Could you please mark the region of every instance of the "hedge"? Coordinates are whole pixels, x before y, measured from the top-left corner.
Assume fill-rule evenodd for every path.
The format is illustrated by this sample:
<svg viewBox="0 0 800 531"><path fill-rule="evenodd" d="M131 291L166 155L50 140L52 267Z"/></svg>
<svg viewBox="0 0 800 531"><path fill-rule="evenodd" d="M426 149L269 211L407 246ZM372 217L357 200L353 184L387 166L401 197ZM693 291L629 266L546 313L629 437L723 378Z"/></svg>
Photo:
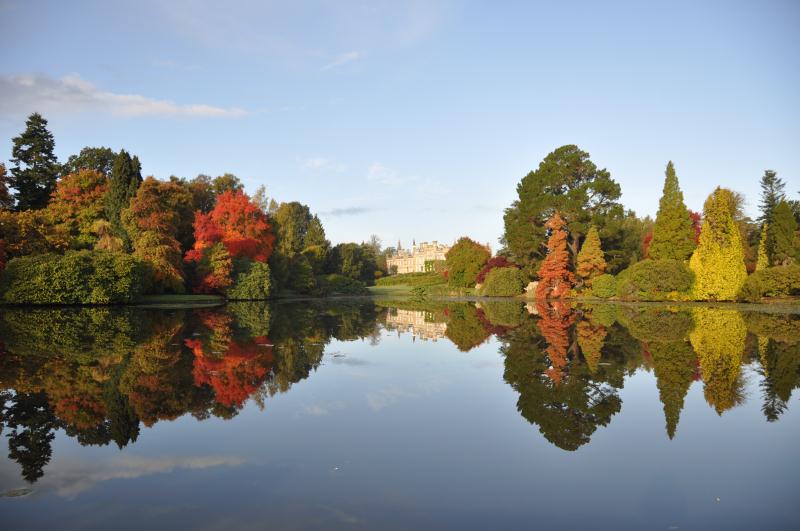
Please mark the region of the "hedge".
<svg viewBox="0 0 800 531"><path fill-rule="evenodd" d="M8 263L0 283L0 293L4 302L15 304L108 304L134 302L141 294L144 283L145 267L141 261L129 254L107 251L69 251L62 255L52 253L15 258Z"/></svg>
<svg viewBox="0 0 800 531"><path fill-rule="evenodd" d="M591 296L602 298L610 298L616 295L617 287L617 280L613 275L607 274L597 276L593 279L591 287L588 291Z"/></svg>
<svg viewBox="0 0 800 531"><path fill-rule="evenodd" d="M375 286L386 286L407 285L411 287L439 285L447 282L443 275L437 272L414 272L416 273L395 274L375 280Z"/></svg>
<svg viewBox="0 0 800 531"><path fill-rule="evenodd" d="M688 266L682 261L668 259L658 260L651 260L647 259L636 263L620 273L617 277L617 295L624 299L647 300L663 300L676 299L680 293L685 293L691 288L694 276Z"/></svg>
<svg viewBox="0 0 800 531"><path fill-rule="evenodd" d="M752 302L757 302L763 297L780 297L800 294L800 265L792 264L793 265L771 267L757 271L747 278L738 295L737 299Z"/></svg>
<svg viewBox="0 0 800 531"><path fill-rule="evenodd" d="M486 276L484 284L481 290L481 294L485 296L491 296L510 297L522 294L525 284L525 280L521 271L515 267L503 267L491 269Z"/></svg>

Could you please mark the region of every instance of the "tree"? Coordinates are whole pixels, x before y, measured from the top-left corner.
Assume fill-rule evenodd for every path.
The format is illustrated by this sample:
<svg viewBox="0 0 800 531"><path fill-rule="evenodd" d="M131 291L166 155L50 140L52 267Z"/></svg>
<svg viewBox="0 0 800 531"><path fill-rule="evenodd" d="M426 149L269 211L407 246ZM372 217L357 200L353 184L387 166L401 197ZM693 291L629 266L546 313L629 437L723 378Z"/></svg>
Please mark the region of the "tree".
<svg viewBox="0 0 800 531"><path fill-rule="evenodd" d="M772 217L772 222L768 224L767 237L767 253L769 257L771 265L787 265L792 263L796 260L798 253L797 223L795 219L790 206L787 201L782 200L775 206Z"/></svg>
<svg viewBox="0 0 800 531"><path fill-rule="evenodd" d="M555 298L567 296L575 281L573 273L569 269L569 255L567 249L567 234L565 230L565 222L557 211L551 216L545 227L551 232L547 243L548 252L538 271L539 281L536 290L536 297L540 299Z"/></svg>
<svg viewBox="0 0 800 531"><path fill-rule="evenodd" d="M505 268L510 267L517 268L519 267L504 256L500 255L501 256L496 256L488 260L476 277L476 284L483 284L487 275L492 269L499 268Z"/></svg>
<svg viewBox="0 0 800 531"><path fill-rule="evenodd" d="M505 231L501 240L510 259L532 273L546 255L545 243L547 236L546 222L555 211L561 212L570 233L568 244L573 260L577 257L580 242L592 224L597 227L602 238L607 242L609 255L618 249L617 244L619 226L625 212L618 201L621 195L620 187L605 169L598 169L586 153L574 145L565 145L548 154L536 170L525 176L517 187L518 199L505 211L504 220Z"/></svg>
<svg viewBox="0 0 800 531"><path fill-rule="evenodd" d="M47 128L48 122L38 113L33 113L27 118L25 131L19 136L13 139L11 176L10 184L16 191L15 196L17 210L41 209L45 207L54 188L59 174L59 165L54 152L55 143L53 136Z"/></svg>
<svg viewBox="0 0 800 531"><path fill-rule="evenodd" d="M704 221L701 232L700 241L690 260L689 266L695 274L694 297L701 300L734 300L747 277L740 231L733 218L733 193L729 190L718 187L709 197L704 204Z"/></svg>
<svg viewBox="0 0 800 531"><path fill-rule="evenodd" d="M584 283L590 286L592 279L604 273L606 269L606 264L601 246L600 238L596 227L592 226L589 231L585 239L577 258L577 266L576 271L578 276L582 279Z"/></svg>
<svg viewBox="0 0 800 531"><path fill-rule="evenodd" d="M306 246L306 236L311 224L313 220L309 207L298 202L291 202L287 203L281 203L273 217L275 223L277 240L276 246L277 251L286 256L291 257L303 251Z"/></svg>
<svg viewBox="0 0 800 531"><path fill-rule="evenodd" d="M774 170L765 170L760 182L761 190L761 201L759 205L761 213L758 219L761 223L771 222L773 217L774 211L778 204L785 199L785 183L779 178Z"/></svg>
<svg viewBox="0 0 800 531"><path fill-rule="evenodd" d="M105 214L110 223L115 234L125 242L126 246L130 246L130 238L123 227L121 216L122 211L128 208L132 199L136 194L139 187L142 182L141 167L137 157L132 158L125 150L121 150L115 159L113 164L107 193L105 197Z"/></svg>
<svg viewBox="0 0 800 531"><path fill-rule="evenodd" d="M60 178L45 211L49 220L69 241L70 248L80 249L93 247L97 239L94 223L102 218L104 211L104 200L109 180L100 172L90 169L83 169Z"/></svg>
<svg viewBox="0 0 800 531"><path fill-rule="evenodd" d="M377 265L372 250L365 245L361 245L354 243L341 243L332 248L328 256L326 267L326 272L331 273L338 273L353 279L362 281L369 284L374 282Z"/></svg>
<svg viewBox="0 0 800 531"><path fill-rule="evenodd" d="M4 164L0 162L0 210L8 210L14 208L14 198L8 188L9 178Z"/></svg>
<svg viewBox="0 0 800 531"><path fill-rule="evenodd" d="M769 224L764 221L760 234L757 256L757 261L755 270L758 271L765 269L769 266L769 257L767 252L768 240L768 230Z"/></svg>
<svg viewBox="0 0 800 531"><path fill-rule="evenodd" d="M449 284L456 287L470 287L475 285L476 277L491 256L489 249L467 237L462 237L452 246L445 256Z"/></svg>
<svg viewBox="0 0 800 531"><path fill-rule="evenodd" d="M695 247L694 232L688 210L683 200L683 195L679 186L673 163L669 161L665 172L666 176L653 231L653 235L649 250L649 256L655 260L664 259L686 260L691 254Z"/></svg>
<svg viewBox="0 0 800 531"><path fill-rule="evenodd" d="M63 166L62 173L65 174L77 173L82 170L95 170L108 178L111 174L114 162L118 154L111 149L106 147L85 147L76 155L71 155Z"/></svg>

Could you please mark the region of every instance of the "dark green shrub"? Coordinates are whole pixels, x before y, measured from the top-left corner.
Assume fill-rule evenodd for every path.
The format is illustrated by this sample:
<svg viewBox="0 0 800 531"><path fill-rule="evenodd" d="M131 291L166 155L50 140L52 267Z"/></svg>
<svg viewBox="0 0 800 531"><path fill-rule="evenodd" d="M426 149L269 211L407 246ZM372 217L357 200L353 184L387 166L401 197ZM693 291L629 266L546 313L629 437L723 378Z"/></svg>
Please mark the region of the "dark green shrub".
<svg viewBox="0 0 800 531"><path fill-rule="evenodd" d="M677 298L680 293L687 292L691 287L693 280L693 274L687 265L682 261L667 259L662 260L644 260L632 265L617 276L617 295L623 299L646 300L661 300Z"/></svg>
<svg viewBox="0 0 800 531"><path fill-rule="evenodd" d="M792 264L793 265L771 267L757 271L748 277L740 291L737 298L745 301L756 302L763 297L780 297L800 294L800 265Z"/></svg>
<svg viewBox="0 0 800 531"><path fill-rule="evenodd" d="M589 293L594 297L603 298L609 298L616 295L617 287L617 280L613 275L607 274L603 274L593 279L591 288Z"/></svg>
<svg viewBox="0 0 800 531"><path fill-rule="evenodd" d="M346 276L338 274L330 274L317 277L317 287L316 294L321 296L340 295L365 295L369 293L364 283Z"/></svg>
<svg viewBox="0 0 800 531"><path fill-rule="evenodd" d="M234 283L227 291L226 296L229 300L263 300L269 298L271 291L270 269L267 264L259 262L248 262L237 265L237 269L241 269L236 275Z"/></svg>
<svg viewBox="0 0 800 531"><path fill-rule="evenodd" d="M5 303L22 304L108 304L133 302L142 292L144 269L141 261L127 254L107 251L69 251L63 255L46 254L16 258L8 263L0 284L0 292Z"/></svg>
<svg viewBox="0 0 800 531"><path fill-rule="evenodd" d="M407 285L412 287L425 286L444 284L447 282L443 275L438 272L418 272L414 273L397 274L377 279L375 283L376 286L386 286Z"/></svg>
<svg viewBox="0 0 800 531"><path fill-rule="evenodd" d="M481 294L485 296L491 296L510 297L522 294L525 284L525 280L521 271L515 267L503 267L491 269L485 278L484 284L481 290Z"/></svg>

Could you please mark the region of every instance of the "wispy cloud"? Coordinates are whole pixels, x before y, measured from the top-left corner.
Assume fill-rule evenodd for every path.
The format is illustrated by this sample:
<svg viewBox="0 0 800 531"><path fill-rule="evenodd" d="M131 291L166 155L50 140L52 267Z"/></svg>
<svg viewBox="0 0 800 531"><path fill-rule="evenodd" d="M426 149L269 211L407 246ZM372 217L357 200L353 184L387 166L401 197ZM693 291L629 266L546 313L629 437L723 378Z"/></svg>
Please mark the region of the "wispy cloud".
<svg viewBox="0 0 800 531"><path fill-rule="evenodd" d="M0 113L25 112L36 110L55 112L107 112L119 115L136 117L145 116L180 117L239 117L248 113L242 108L227 108L203 104L180 104L167 100L156 99L136 94L124 94L101 90L91 83L76 75L71 75L58 79L43 75L19 75L15 76L0 76Z"/></svg>
<svg viewBox="0 0 800 531"><path fill-rule="evenodd" d="M357 60L362 58L365 55L361 52L355 51L351 51L340 54L334 60L322 67L322 70L328 70L340 67Z"/></svg>
<svg viewBox="0 0 800 531"><path fill-rule="evenodd" d="M301 168L305 170L316 171L324 171L322 170L332 171L336 173L340 173L344 172L346 168L344 164L338 163L322 157L314 157L301 160Z"/></svg>
<svg viewBox="0 0 800 531"><path fill-rule="evenodd" d="M320 212L320 215L327 216L331 216L336 217L341 216L358 215L367 213L372 211L373 209L366 207L357 207L353 207L339 208L333 209L329 211L324 212Z"/></svg>
<svg viewBox="0 0 800 531"><path fill-rule="evenodd" d="M367 173L367 180L384 185L400 185L419 180L418 177L411 175L401 175L398 171L388 167L378 162L374 162L369 167Z"/></svg>

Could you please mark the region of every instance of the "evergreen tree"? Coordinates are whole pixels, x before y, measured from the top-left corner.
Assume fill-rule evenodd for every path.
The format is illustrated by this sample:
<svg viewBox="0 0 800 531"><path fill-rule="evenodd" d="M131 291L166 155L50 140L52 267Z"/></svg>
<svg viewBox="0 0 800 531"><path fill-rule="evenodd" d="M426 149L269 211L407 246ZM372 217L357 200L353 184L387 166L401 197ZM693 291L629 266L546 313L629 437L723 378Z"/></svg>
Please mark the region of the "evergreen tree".
<svg viewBox="0 0 800 531"><path fill-rule="evenodd" d="M772 222L769 224L767 234L767 253L769 257L771 265L787 265L793 262L797 257L798 250L797 223L792 212L790 205L785 200L781 200L775 207L772 218Z"/></svg>
<svg viewBox="0 0 800 531"><path fill-rule="evenodd" d="M704 204L704 222L701 230L700 241L690 260L690 267L695 274L694 295L699 300L731 300L735 298L747 277L747 273L744 262L744 253L740 231L733 217L733 193L729 190L718 187L709 197Z"/></svg>
<svg viewBox="0 0 800 531"><path fill-rule="evenodd" d="M39 113L32 113L26 121L26 129L21 135L13 139L11 177L10 184L16 190L15 197L17 202L16 207L19 211L45 208L56 183L60 169L56 156L53 152L55 144L53 136L47 129L47 121Z"/></svg>
<svg viewBox="0 0 800 531"><path fill-rule="evenodd" d="M14 199L8 188L8 177L5 165L0 162L0 210L5 210L12 209L14 205Z"/></svg>
<svg viewBox="0 0 800 531"><path fill-rule="evenodd" d="M599 234L595 226L592 226L587 234L577 258L577 274L587 285L591 285L592 279L604 273L606 269L606 263L602 249Z"/></svg>
<svg viewBox="0 0 800 531"><path fill-rule="evenodd" d="M130 239L123 226L121 219L121 212L129 206L131 199L135 196L139 186L142 182L141 167L137 157L131 157L125 150L121 150L114 160L108 191L105 197L105 210L106 216L111 224L113 232L125 242L126 246L130 246Z"/></svg>
<svg viewBox="0 0 800 531"><path fill-rule="evenodd" d="M757 261L755 270L758 271L769 267L769 259L767 251L768 241L768 230L769 224L765 221L762 226L758 247Z"/></svg>
<svg viewBox="0 0 800 531"><path fill-rule="evenodd" d="M655 223L652 240L649 249L649 255L653 260L665 259L686 260L695 248L693 227L689 212L684 202L672 161L669 161L666 168L664 186Z"/></svg>
<svg viewBox="0 0 800 531"><path fill-rule="evenodd" d="M448 281L450 285L457 287L470 287L475 285L478 274L491 256L489 249L483 245L474 241L467 237L462 237L456 242L446 254L446 265L448 273Z"/></svg>
<svg viewBox="0 0 800 531"><path fill-rule="evenodd" d="M785 199L785 184L777 175L775 171L769 170L765 170L763 177L761 179L760 185L762 190L760 207L761 213L758 219L761 222L771 222L776 206Z"/></svg>
<svg viewBox="0 0 800 531"><path fill-rule="evenodd" d="M569 254L567 248L567 234L564 220L557 211L547 222L546 227L551 233L547 243L548 253L542 263L538 272L539 280L536 290L536 297L540 299L553 298L560 298L568 295L575 281L574 275L569 269Z"/></svg>

